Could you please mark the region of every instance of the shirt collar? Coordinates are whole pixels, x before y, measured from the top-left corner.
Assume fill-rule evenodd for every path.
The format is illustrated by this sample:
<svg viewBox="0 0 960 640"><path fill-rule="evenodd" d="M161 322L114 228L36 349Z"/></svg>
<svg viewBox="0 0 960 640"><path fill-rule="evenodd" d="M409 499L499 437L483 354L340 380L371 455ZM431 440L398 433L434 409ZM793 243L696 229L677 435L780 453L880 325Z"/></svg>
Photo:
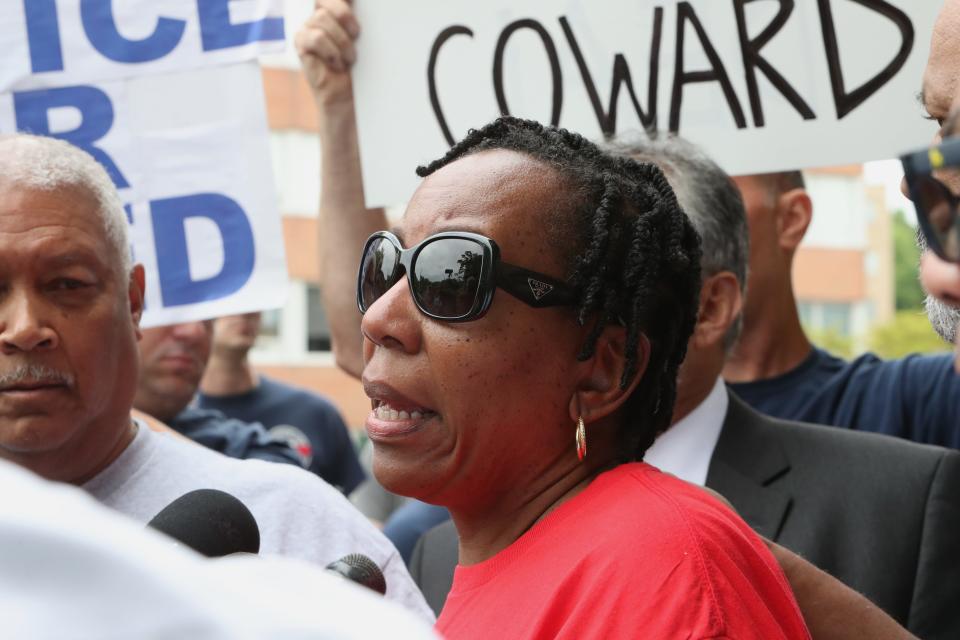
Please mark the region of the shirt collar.
<svg viewBox="0 0 960 640"><path fill-rule="evenodd" d="M713 388L706 398L691 412L660 435L644 456L644 461L684 480L701 486L705 484L711 459L727 413L729 398L725 384L722 379L718 378Z"/></svg>

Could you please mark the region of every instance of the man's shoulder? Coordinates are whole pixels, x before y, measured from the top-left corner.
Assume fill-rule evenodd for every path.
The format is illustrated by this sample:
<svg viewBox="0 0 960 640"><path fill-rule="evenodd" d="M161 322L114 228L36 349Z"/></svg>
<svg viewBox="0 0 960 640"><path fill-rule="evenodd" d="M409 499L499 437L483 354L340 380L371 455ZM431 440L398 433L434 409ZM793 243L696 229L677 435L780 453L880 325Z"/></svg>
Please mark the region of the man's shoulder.
<svg viewBox="0 0 960 640"><path fill-rule="evenodd" d="M192 405L185 408L172 419L169 422L170 426L180 431L182 427L194 427L223 422L230 420L227 416L217 409L208 408Z"/></svg>
<svg viewBox="0 0 960 640"><path fill-rule="evenodd" d="M900 397L909 398L918 393L928 395L930 390L941 384L950 385L952 391L960 387L960 377L955 374L952 353L911 354L898 358L887 359L868 352L849 360L841 359L819 350L820 358L817 373L811 374L819 383L842 389L846 393L861 392L865 399L880 400L872 395L883 392L887 399Z"/></svg>
<svg viewBox="0 0 960 640"><path fill-rule="evenodd" d="M777 419L754 411L732 396L730 409L714 454L708 484L721 486L729 491L726 483L731 468L768 486L797 491L805 497L804 505L835 505L837 487L842 486L845 494L867 496L872 505L879 491L887 501L903 499L922 504L934 483L939 484L960 474L960 452L938 446L923 444L884 434ZM776 477L758 477L762 469L775 473ZM960 489L945 488L960 501Z"/></svg>
<svg viewBox="0 0 960 640"><path fill-rule="evenodd" d="M721 433L733 433L744 439L751 439L754 443L758 437L775 439L793 453L799 453L822 466L835 459L845 460L858 473L856 460L860 458L870 461L870 466L875 468L880 461L897 460L902 465L936 466L943 459L957 457L957 453L939 446L923 444L884 434L775 418L761 413L751 408L731 394L731 405Z"/></svg>
<svg viewBox="0 0 960 640"><path fill-rule="evenodd" d="M201 434L216 434L229 440L237 438L249 438L251 433L265 433L265 428L261 424L254 422L248 422L230 417L218 409L188 406L168 422L169 426L184 435L190 437Z"/></svg>
<svg viewBox="0 0 960 640"><path fill-rule="evenodd" d="M322 495L328 490L340 498L341 494L315 475L297 466L256 459L238 459L221 454L195 443L188 442L163 434L156 434L163 459L165 465L181 468L182 477L186 479L209 480L225 486L247 486L258 487L258 494L275 489L291 494Z"/></svg>
<svg viewBox="0 0 960 640"><path fill-rule="evenodd" d="M179 470L178 489L181 493L200 488L218 489L234 495L254 511L269 512L269 518L279 521L298 522L308 513L311 518L339 522L341 526L352 521L366 520L349 503L341 492L316 475L296 466L262 460L230 458L197 445L170 437L164 437L158 444L158 452L165 468Z"/></svg>

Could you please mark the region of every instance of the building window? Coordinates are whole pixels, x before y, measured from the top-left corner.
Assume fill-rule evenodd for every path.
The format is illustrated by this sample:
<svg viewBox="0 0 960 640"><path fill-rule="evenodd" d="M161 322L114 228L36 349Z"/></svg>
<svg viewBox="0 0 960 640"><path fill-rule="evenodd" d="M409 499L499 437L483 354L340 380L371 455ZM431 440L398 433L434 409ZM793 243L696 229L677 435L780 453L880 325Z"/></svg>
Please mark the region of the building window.
<svg viewBox="0 0 960 640"><path fill-rule="evenodd" d="M841 303L823 303L823 329L845 337L851 335L851 308L849 304Z"/></svg>
<svg viewBox="0 0 960 640"><path fill-rule="evenodd" d="M280 333L281 319L282 309L265 310L261 314L261 324L258 336L270 338L278 338Z"/></svg>
<svg viewBox="0 0 960 640"><path fill-rule="evenodd" d="M315 285L307 285L307 350L311 352L318 352L331 351L330 330L321 300L320 289Z"/></svg>
<svg viewBox="0 0 960 640"><path fill-rule="evenodd" d="M810 302L799 301L797 305L801 323L806 326L814 326L813 310L813 306Z"/></svg>

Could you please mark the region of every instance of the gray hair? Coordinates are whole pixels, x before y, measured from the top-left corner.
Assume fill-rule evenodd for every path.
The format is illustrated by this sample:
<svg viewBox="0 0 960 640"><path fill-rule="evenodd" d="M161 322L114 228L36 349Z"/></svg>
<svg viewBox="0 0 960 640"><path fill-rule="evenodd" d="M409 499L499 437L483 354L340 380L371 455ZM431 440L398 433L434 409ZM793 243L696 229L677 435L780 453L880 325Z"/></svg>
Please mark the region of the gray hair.
<svg viewBox="0 0 960 640"><path fill-rule="evenodd" d="M740 192L729 176L708 156L698 147L678 136L651 132L648 136L636 133L618 136L606 144L607 149L613 153L628 156L638 161L654 163L661 168L675 192L680 204L700 236L702 245L701 274L705 278L725 270L733 273L739 282L742 295L746 293L749 253L749 236L745 210ZM730 327L724 340L724 346L728 350L734 346L742 330L742 312Z"/></svg>
<svg viewBox="0 0 960 640"><path fill-rule="evenodd" d="M128 237L128 224L118 192L106 171L90 154L64 141L55 138L19 133L8 135L0 135L0 185L14 185L40 191L51 192L66 187L82 188L93 198L107 239L119 260L119 271L126 276L130 272L132 262Z"/></svg>

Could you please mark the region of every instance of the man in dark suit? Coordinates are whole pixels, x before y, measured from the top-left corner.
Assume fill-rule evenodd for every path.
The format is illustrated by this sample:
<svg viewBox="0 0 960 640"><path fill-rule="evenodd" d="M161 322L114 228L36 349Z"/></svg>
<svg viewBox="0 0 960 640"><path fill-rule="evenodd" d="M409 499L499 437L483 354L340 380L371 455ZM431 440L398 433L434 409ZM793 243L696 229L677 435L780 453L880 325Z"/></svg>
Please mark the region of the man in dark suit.
<svg viewBox="0 0 960 640"><path fill-rule="evenodd" d="M960 453L873 434L775 420L758 414L728 391L720 378L726 353L737 338L749 246L741 197L727 176L696 148L676 139L622 145L621 152L660 164L704 240L702 267L704 280L698 320L681 374L673 426L648 450L645 460L691 482L707 486L721 493L759 533L795 552L863 594L921 638L960 638L960 475ZM457 538L451 522L425 533L413 554L410 571L436 611L442 607L457 558Z"/></svg>

